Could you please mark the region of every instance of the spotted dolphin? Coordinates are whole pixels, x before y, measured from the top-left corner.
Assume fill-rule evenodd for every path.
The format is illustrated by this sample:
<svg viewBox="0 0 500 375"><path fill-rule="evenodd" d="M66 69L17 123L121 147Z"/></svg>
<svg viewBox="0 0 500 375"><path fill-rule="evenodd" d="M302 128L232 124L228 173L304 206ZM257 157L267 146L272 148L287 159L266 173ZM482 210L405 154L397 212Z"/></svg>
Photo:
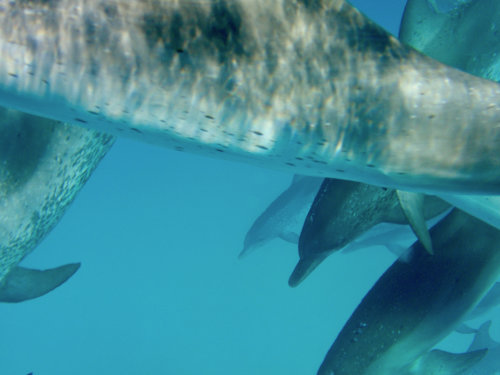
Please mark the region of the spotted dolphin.
<svg viewBox="0 0 500 375"><path fill-rule="evenodd" d="M481 351L457 355L430 350L461 322L493 285L500 273L500 231L478 219L455 208L449 215L433 227L430 232L436 254L430 255L418 241L410 247L409 261L397 260L379 279L363 299L339 334L326 356L317 375L352 375L459 374L481 360L485 353Z"/></svg>
<svg viewBox="0 0 500 375"><path fill-rule="evenodd" d="M325 179L313 203L305 221L299 239L298 249L300 258L288 281L289 285L294 287L301 283L327 256L347 245L376 225L383 223L407 224L407 217L402 208L396 190L351 181L332 179ZM423 217L428 220L442 213L449 208L449 204L436 197L425 195L423 203Z"/></svg>
<svg viewBox="0 0 500 375"><path fill-rule="evenodd" d="M256 164L302 174L349 179L373 184L413 190L496 194L500 192L500 86L439 63L403 44L343 0L149 0L138 2L119 0L0 1L0 105L117 135L124 135L178 149L250 161Z"/></svg>
<svg viewBox="0 0 500 375"><path fill-rule="evenodd" d="M80 264L71 264L43 271L25 268L18 265L20 261L34 249L58 221L112 143L111 136L41 118L11 110L0 108L1 127L0 138L0 302L18 302L37 297L50 291L64 282L76 272Z"/></svg>

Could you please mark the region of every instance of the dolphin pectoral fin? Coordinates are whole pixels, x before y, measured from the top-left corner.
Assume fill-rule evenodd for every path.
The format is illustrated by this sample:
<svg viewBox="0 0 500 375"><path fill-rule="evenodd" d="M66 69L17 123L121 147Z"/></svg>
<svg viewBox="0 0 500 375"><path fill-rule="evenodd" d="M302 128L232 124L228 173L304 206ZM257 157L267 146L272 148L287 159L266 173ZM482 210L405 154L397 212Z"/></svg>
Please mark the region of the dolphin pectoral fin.
<svg viewBox="0 0 500 375"><path fill-rule="evenodd" d="M479 362L486 354L488 350L486 349L456 354L438 350L433 350L421 357L413 367L411 373L415 375L452 375L461 374Z"/></svg>
<svg viewBox="0 0 500 375"><path fill-rule="evenodd" d="M20 302L38 297L43 295L58 287L70 278L80 267L80 263L74 263L61 266L56 268L45 270L39 270L24 268L19 266L12 269L6 277L3 284L0 288L0 302Z"/></svg>
<svg viewBox="0 0 500 375"><path fill-rule="evenodd" d="M285 241L294 244L298 244L299 240L299 234L289 231L288 232L284 232L280 233L279 237Z"/></svg>
<svg viewBox="0 0 500 375"><path fill-rule="evenodd" d="M289 278L288 283L290 287L295 287L299 285L312 271L318 267L321 263L328 255L327 253L323 256L316 256L312 257L300 258L299 262L298 262Z"/></svg>
<svg viewBox="0 0 500 375"><path fill-rule="evenodd" d="M426 250L431 254L433 254L432 243L431 238L426 223L424 213L424 195L422 194L397 190L398 198L404 213L413 231Z"/></svg>

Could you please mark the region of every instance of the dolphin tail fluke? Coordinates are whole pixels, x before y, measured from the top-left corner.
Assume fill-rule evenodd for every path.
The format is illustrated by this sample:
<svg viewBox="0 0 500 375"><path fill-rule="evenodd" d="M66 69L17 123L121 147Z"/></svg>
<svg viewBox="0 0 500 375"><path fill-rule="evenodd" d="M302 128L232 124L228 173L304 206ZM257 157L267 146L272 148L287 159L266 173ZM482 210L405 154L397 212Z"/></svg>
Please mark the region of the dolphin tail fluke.
<svg viewBox="0 0 500 375"><path fill-rule="evenodd" d="M311 257L301 258L295 267L295 268L289 278L288 283L290 287L295 287L299 285L327 256L323 256L317 257Z"/></svg>
<svg viewBox="0 0 500 375"><path fill-rule="evenodd" d="M432 242L425 219L424 210L424 195L422 194L397 190L398 198L404 213L413 231L426 250L431 254L433 254Z"/></svg>
<svg viewBox="0 0 500 375"><path fill-rule="evenodd" d="M456 354L438 350L433 350L421 358L411 373L415 375L455 375L463 373L478 363L487 353L487 349L480 350Z"/></svg>
<svg viewBox="0 0 500 375"><path fill-rule="evenodd" d="M0 288L0 302L20 302L38 297L43 295L58 287L70 278L80 267L80 263L74 263L61 266L56 268L45 270L38 270L19 267L12 269L6 277L3 284Z"/></svg>

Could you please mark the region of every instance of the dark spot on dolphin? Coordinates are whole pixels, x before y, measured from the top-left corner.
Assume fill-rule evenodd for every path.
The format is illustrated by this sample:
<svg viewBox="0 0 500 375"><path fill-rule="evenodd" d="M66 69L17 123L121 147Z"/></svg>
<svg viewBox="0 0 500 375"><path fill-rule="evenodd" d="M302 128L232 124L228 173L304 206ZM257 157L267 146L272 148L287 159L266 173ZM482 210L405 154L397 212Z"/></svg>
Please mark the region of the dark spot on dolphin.
<svg viewBox="0 0 500 375"><path fill-rule="evenodd" d="M115 18L118 12L117 7L115 4L108 4L105 2L104 2L100 4L104 12L108 18Z"/></svg>
<svg viewBox="0 0 500 375"><path fill-rule="evenodd" d="M140 130L136 128L132 127L131 130L136 132L140 134L142 134L144 133Z"/></svg>

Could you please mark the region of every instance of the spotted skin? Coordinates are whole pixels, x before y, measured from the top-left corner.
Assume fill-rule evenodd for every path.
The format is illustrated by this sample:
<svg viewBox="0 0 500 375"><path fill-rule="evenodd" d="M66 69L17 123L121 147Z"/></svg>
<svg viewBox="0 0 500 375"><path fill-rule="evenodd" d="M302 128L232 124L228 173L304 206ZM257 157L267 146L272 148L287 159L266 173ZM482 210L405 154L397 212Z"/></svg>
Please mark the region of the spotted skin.
<svg viewBox="0 0 500 375"><path fill-rule="evenodd" d="M77 193L83 186L98 163L113 143L113 138L108 135L59 123L11 110L0 108L0 116L2 123L0 134L0 287L6 282L6 277L21 260L34 249L59 220Z"/></svg>
<svg viewBox="0 0 500 375"><path fill-rule="evenodd" d="M16 1L0 0L0 104L24 111L117 135L121 134L181 150L250 161L256 164L303 174L351 179L374 184L428 191L500 192L500 127L499 86L442 65L401 44L343 0L147 0L143 1L99 0Z"/></svg>

